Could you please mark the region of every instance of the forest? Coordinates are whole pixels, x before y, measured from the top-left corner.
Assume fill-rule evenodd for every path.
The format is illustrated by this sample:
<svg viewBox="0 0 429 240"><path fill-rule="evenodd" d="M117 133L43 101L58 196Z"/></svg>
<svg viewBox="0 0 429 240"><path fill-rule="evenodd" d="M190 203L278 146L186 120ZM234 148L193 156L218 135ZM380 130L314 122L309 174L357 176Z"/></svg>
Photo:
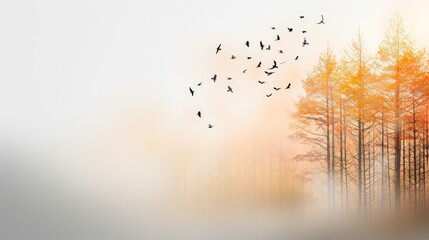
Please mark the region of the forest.
<svg viewBox="0 0 429 240"><path fill-rule="evenodd" d="M305 154L297 155L296 159L320 164L328 194L326 204L332 216L343 216L355 214L365 219L389 217L404 217L417 221L424 220L428 214L426 191L429 153L429 73L427 55L424 49L418 49L412 37L408 32L401 16L396 14L390 18L388 26L376 52L368 52L365 42L364 33L359 29L348 47L337 55L328 47L320 56L318 62L303 81L305 93L297 102L297 108L293 115L294 121L295 137L305 144L309 144L313 147Z"/></svg>

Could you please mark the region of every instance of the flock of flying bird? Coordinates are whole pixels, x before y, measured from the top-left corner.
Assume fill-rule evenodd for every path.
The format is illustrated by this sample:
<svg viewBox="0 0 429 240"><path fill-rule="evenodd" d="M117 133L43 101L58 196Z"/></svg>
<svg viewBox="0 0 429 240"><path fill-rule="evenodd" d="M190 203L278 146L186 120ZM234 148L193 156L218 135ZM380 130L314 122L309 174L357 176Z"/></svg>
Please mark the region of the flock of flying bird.
<svg viewBox="0 0 429 240"><path fill-rule="evenodd" d="M268 77L276 72L274 70L279 68L277 63L274 59L271 67L267 68L264 72ZM262 51L265 50L271 50L271 47L268 43L267 47L262 41L259 41L259 47ZM302 44L302 48L310 44L304 36ZM220 43L216 49L215 54L217 54L222 50L222 46ZM321 20L315 24L325 24L323 15L321 15ZM233 88L228 85L226 92L233 93ZM217 80L217 74L213 74L215 75L210 79L215 83ZM195 90L190 87L189 86L189 90L192 96L194 96ZM262 68L262 63L260 60L256 67L257 68ZM249 48L251 43L247 40L244 45ZM199 110L196 115L200 118L202 118L202 114ZM234 60L238 57L232 54L230 60ZM288 83L285 89L290 89L292 83ZM274 90L277 91L281 90L283 88L277 87L273 87ZM277 33L275 41L280 41L280 37ZM288 32L292 32L293 28L287 27ZM267 81L258 81L258 83L262 85ZM208 124L208 128L213 128L213 124ZM267 97L271 97L273 93L270 93L265 96ZM202 86L202 81L196 85L198 86ZM299 60L299 56L295 56L295 60ZM271 27L271 30L276 30L276 27ZM246 74L247 69L246 69L241 72ZM227 80L232 80L232 77L227 77ZM304 16L299 16L300 19L304 19ZM307 30L303 30L302 33L305 34ZM279 52L281 54L284 52L280 49ZM248 61L252 57L247 57ZM279 63L284 64L285 62Z"/></svg>

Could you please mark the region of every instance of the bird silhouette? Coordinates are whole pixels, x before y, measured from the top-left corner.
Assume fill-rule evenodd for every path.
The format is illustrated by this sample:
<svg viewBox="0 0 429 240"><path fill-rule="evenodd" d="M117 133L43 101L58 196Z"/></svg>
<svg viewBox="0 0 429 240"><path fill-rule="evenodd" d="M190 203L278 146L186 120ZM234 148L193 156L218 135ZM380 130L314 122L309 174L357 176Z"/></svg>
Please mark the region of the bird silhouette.
<svg viewBox="0 0 429 240"><path fill-rule="evenodd" d="M303 19L305 17L301 15L300 18L301 19Z"/></svg>
<svg viewBox="0 0 429 240"><path fill-rule="evenodd" d="M208 123L208 128L213 128L213 125L209 124Z"/></svg>
<svg viewBox="0 0 429 240"><path fill-rule="evenodd" d="M279 53L282 54L283 52L283 50L279 50Z"/></svg>
<svg viewBox="0 0 429 240"><path fill-rule="evenodd" d="M298 60L299 56L296 56L295 60Z"/></svg>
<svg viewBox="0 0 429 240"><path fill-rule="evenodd" d="M308 31L304 30L303 29L302 33L306 33Z"/></svg>
<svg viewBox="0 0 429 240"><path fill-rule="evenodd" d="M266 95L266 97L271 97L272 96L272 92L271 94Z"/></svg>
<svg viewBox="0 0 429 240"><path fill-rule="evenodd" d="M272 31L273 30L277 29L275 27L271 27Z"/></svg>
<svg viewBox="0 0 429 240"><path fill-rule="evenodd" d="M191 96L194 96L194 90L190 87L189 86L189 90L191 94Z"/></svg>
<svg viewBox="0 0 429 240"><path fill-rule="evenodd" d="M272 72L264 71L267 75L268 76L269 76L275 72Z"/></svg>
<svg viewBox="0 0 429 240"><path fill-rule="evenodd" d="M202 82L201 82L197 84L197 86L201 86L202 84Z"/></svg>
<svg viewBox="0 0 429 240"><path fill-rule="evenodd" d="M248 60L253 58L251 57L247 57Z"/></svg>
<svg viewBox="0 0 429 240"><path fill-rule="evenodd" d="M325 24L324 20L324 16L322 14L321 16L321 20L316 24Z"/></svg>
<svg viewBox="0 0 429 240"><path fill-rule="evenodd" d="M197 115L200 119L201 117L201 112L199 111L198 110Z"/></svg>
<svg viewBox="0 0 429 240"><path fill-rule="evenodd" d="M278 34L275 40L275 41L279 41L280 40L280 36Z"/></svg>
<svg viewBox="0 0 429 240"><path fill-rule="evenodd" d="M248 48L250 45L249 40L248 42L247 40L245 44Z"/></svg>
<svg viewBox="0 0 429 240"><path fill-rule="evenodd" d="M281 89L282 88L273 87L273 89L277 91Z"/></svg>
<svg viewBox="0 0 429 240"><path fill-rule="evenodd" d="M285 89L289 89L291 87L291 83L289 83Z"/></svg>
<svg viewBox="0 0 429 240"><path fill-rule="evenodd" d="M305 45L309 45L309 43L307 41L305 37L304 38L302 45L303 44L302 46L305 47Z"/></svg>
<svg viewBox="0 0 429 240"><path fill-rule="evenodd" d="M216 50L216 55L221 49L221 45L220 43Z"/></svg>
<svg viewBox="0 0 429 240"><path fill-rule="evenodd" d="M266 82L264 81L258 81L258 83L263 84Z"/></svg>
<svg viewBox="0 0 429 240"><path fill-rule="evenodd" d="M244 73L248 70L246 69L242 71L244 72L242 73Z"/></svg>
<svg viewBox="0 0 429 240"><path fill-rule="evenodd" d="M217 74L216 74L210 79L214 81L212 82L216 82L217 76Z"/></svg>
<svg viewBox="0 0 429 240"><path fill-rule="evenodd" d="M293 28L287 28L289 32L292 32L293 30Z"/></svg>
<svg viewBox="0 0 429 240"><path fill-rule="evenodd" d="M227 80L232 80L232 78L231 77L227 77Z"/></svg>
<svg viewBox="0 0 429 240"><path fill-rule="evenodd" d="M236 59L236 56L232 55L231 54L231 59Z"/></svg>
<svg viewBox="0 0 429 240"><path fill-rule="evenodd" d="M273 62L274 63L272 67L270 68L268 69L270 70L274 70L272 69L278 68L277 63L274 59Z"/></svg>
<svg viewBox="0 0 429 240"><path fill-rule="evenodd" d="M267 46L266 50L271 50L271 48L269 44L268 47Z"/></svg>
<svg viewBox="0 0 429 240"><path fill-rule="evenodd" d="M264 50L265 45L261 42L263 41L260 41L260 46L261 50Z"/></svg>
<svg viewBox="0 0 429 240"><path fill-rule="evenodd" d="M256 68L262 67L261 66L261 62L259 62Z"/></svg>
<svg viewBox="0 0 429 240"><path fill-rule="evenodd" d="M227 92L229 92L233 93L233 91L231 87L229 85L227 88Z"/></svg>

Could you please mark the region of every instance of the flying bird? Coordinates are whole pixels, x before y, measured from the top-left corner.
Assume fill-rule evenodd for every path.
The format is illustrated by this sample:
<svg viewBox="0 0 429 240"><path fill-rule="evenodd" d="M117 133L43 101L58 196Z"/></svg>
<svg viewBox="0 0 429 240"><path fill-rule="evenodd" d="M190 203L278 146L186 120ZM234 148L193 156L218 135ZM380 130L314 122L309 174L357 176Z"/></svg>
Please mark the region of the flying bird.
<svg viewBox="0 0 429 240"><path fill-rule="evenodd" d="M268 70L274 70L272 69L278 68L277 64L275 60L273 60L273 64L274 62L273 66Z"/></svg>
<svg viewBox="0 0 429 240"><path fill-rule="evenodd" d="M302 33L306 33L308 31L304 30L303 29Z"/></svg>
<svg viewBox="0 0 429 240"><path fill-rule="evenodd" d="M304 17L305 16L300 16L300 19L303 19Z"/></svg>
<svg viewBox="0 0 429 240"><path fill-rule="evenodd" d="M227 77L227 80L232 80L232 78L231 77Z"/></svg>
<svg viewBox="0 0 429 240"><path fill-rule="evenodd" d="M261 66L261 62L259 62L256 68L262 67Z"/></svg>
<svg viewBox="0 0 429 240"><path fill-rule="evenodd" d="M273 87L273 89L277 91L281 89L282 88Z"/></svg>
<svg viewBox="0 0 429 240"><path fill-rule="evenodd" d="M232 55L231 54L231 59L236 59L236 56Z"/></svg>
<svg viewBox="0 0 429 240"><path fill-rule="evenodd" d="M198 110L197 115L200 119L201 117L201 112L199 111Z"/></svg>
<svg viewBox="0 0 429 240"><path fill-rule="evenodd" d="M271 97L272 96L272 92L271 94L266 95L266 97Z"/></svg>
<svg viewBox="0 0 429 240"><path fill-rule="evenodd" d="M279 41L280 40L280 36L278 34L275 40L275 41Z"/></svg>
<svg viewBox="0 0 429 240"><path fill-rule="evenodd" d="M303 45L301 46L305 47L305 45L309 45L309 44L304 36Z"/></svg>
<svg viewBox="0 0 429 240"><path fill-rule="evenodd" d="M212 82L216 82L217 76L217 74L216 74L210 79L214 81Z"/></svg>
<svg viewBox="0 0 429 240"><path fill-rule="evenodd" d="M242 73L244 73L248 70L246 69L242 71L244 72Z"/></svg>
<svg viewBox="0 0 429 240"><path fill-rule="evenodd" d="M248 60L252 58L253 57L247 57Z"/></svg>
<svg viewBox="0 0 429 240"><path fill-rule="evenodd" d="M298 60L299 56L296 56L295 60Z"/></svg>
<svg viewBox="0 0 429 240"><path fill-rule="evenodd" d="M245 44L248 48L250 44L249 41L246 41L246 42Z"/></svg>
<svg viewBox="0 0 429 240"><path fill-rule="evenodd" d="M291 85L291 83L289 83L285 89L289 89Z"/></svg>
<svg viewBox="0 0 429 240"><path fill-rule="evenodd" d="M326 24L324 23L324 19L323 15L321 15L321 18L320 22L316 23L319 24Z"/></svg>
<svg viewBox="0 0 429 240"><path fill-rule="evenodd" d="M213 128L213 125L209 124L208 123L208 128Z"/></svg>
<svg viewBox="0 0 429 240"><path fill-rule="evenodd" d="M287 28L289 32L292 32L293 30L293 28Z"/></svg>
<svg viewBox="0 0 429 240"><path fill-rule="evenodd" d="M202 84L202 82L201 82L197 84L197 86L201 86Z"/></svg>
<svg viewBox="0 0 429 240"><path fill-rule="evenodd" d="M264 81L258 81L258 83L263 84L266 82Z"/></svg>
<svg viewBox="0 0 429 240"><path fill-rule="evenodd" d="M283 52L283 50L279 50L279 53L282 54Z"/></svg>
<svg viewBox="0 0 429 240"><path fill-rule="evenodd" d="M264 71L267 75L268 76L269 76L275 72L272 72Z"/></svg>
<svg viewBox="0 0 429 240"><path fill-rule="evenodd" d="M231 87L229 85L227 88L227 92L229 92L233 93L233 91Z"/></svg>
<svg viewBox="0 0 429 240"><path fill-rule="evenodd" d="M221 45L220 43L216 50L216 55L221 49Z"/></svg>
<svg viewBox="0 0 429 240"><path fill-rule="evenodd" d="M194 94L194 90L190 87L189 86L189 90L191 94L192 97Z"/></svg>
<svg viewBox="0 0 429 240"><path fill-rule="evenodd" d="M261 40L260 42L260 46L261 50L263 50L265 46L262 42Z"/></svg>
<svg viewBox="0 0 429 240"><path fill-rule="evenodd" d="M275 27L271 27L272 31L273 30L277 29Z"/></svg>
<svg viewBox="0 0 429 240"><path fill-rule="evenodd" d="M270 45L267 45L269 46L265 49L267 50L271 50Z"/></svg>

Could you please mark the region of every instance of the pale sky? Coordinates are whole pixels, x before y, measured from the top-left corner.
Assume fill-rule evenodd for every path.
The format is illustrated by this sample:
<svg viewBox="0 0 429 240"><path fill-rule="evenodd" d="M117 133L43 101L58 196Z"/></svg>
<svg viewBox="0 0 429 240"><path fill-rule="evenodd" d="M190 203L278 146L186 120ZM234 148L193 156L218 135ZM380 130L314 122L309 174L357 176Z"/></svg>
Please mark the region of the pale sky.
<svg viewBox="0 0 429 240"><path fill-rule="evenodd" d="M284 29L288 26L298 26L298 15L307 15L305 23L311 45L300 64L297 77L302 78L317 58L319 51L329 44L335 51L347 45L359 26L365 34L368 45L375 46L380 40L390 14L397 9L404 17L409 28L421 46L427 46L429 39L424 23L429 22L427 11L429 3L423 0L399 1L253 1L189 1L7 1L0 4L0 27L2 32L0 51L1 80L0 97L1 112L0 126L3 142L10 138L27 139L38 142L85 138L111 120L117 118L126 106L131 105L142 109L157 108L166 119L175 119L175 126L190 121L184 113L196 103L188 97L187 86L207 79L217 70L214 64L213 48L222 42L226 49L239 49L245 39L266 39L271 37L270 26L276 26ZM317 20L320 14L324 14L327 24L319 28L311 24ZM213 94L207 101L223 101L220 96ZM238 112L246 105L239 103L231 106ZM301 91L297 86L293 91Z"/></svg>

